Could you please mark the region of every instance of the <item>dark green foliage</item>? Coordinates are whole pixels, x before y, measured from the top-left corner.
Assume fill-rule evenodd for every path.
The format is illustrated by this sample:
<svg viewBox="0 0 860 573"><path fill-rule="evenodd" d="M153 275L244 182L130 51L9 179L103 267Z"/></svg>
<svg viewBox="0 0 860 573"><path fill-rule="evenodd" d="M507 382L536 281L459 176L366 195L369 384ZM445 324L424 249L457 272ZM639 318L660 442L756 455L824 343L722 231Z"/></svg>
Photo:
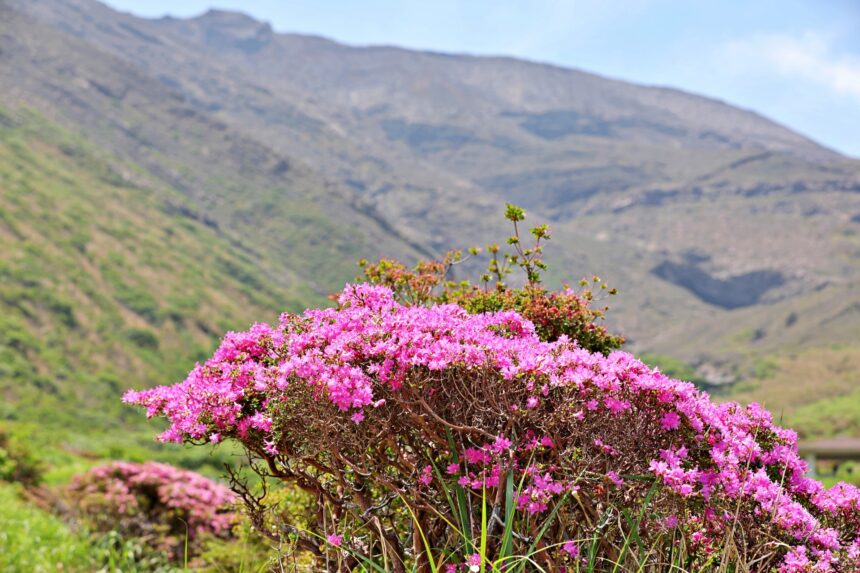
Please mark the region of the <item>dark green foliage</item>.
<svg viewBox="0 0 860 573"><path fill-rule="evenodd" d="M152 331L139 328L132 328L126 331L126 337L139 347L153 350L157 349L159 344L157 336Z"/></svg>

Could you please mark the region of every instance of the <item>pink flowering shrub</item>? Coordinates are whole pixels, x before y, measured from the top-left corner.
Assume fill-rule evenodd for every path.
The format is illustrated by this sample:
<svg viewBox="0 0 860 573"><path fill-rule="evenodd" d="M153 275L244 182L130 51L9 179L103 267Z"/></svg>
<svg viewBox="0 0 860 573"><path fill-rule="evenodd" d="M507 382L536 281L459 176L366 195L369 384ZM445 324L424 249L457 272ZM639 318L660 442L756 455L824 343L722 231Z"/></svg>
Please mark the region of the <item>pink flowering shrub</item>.
<svg viewBox="0 0 860 573"><path fill-rule="evenodd" d="M68 489L75 516L89 527L98 532L117 532L126 538L135 538L164 552L172 559L181 560L184 556L187 535L189 554L194 555L206 537L229 538L236 516L231 510L236 496L227 488L197 473L154 462L142 463L114 462L93 469L86 473L75 477Z"/></svg>
<svg viewBox="0 0 860 573"><path fill-rule="evenodd" d="M309 310L300 316L283 314L277 328L258 323L245 333L229 332L213 356L177 385L126 394L124 401L145 407L149 416L165 416L171 425L159 438L173 442L237 441L262 462L265 475L309 491L317 506L311 531L288 526L281 533L321 559L340 555L342 571L382 556L394 571L429 570L429 563L450 565L452 570L480 570L501 556L530 554L548 570L574 570L585 562L611 571L625 539L641 548L642 570L659 570L668 557L683 550L688 571L717 570L722 562L751 564L751 570L796 573L804 571L857 572L860 568L860 492L845 483L828 490L805 476L806 466L797 454L795 433L773 425L770 415L756 405L716 404L690 383L672 380L620 350L605 355L583 349L563 335L553 342L541 341L532 323L511 311L471 315L456 305L402 306L385 286L346 286L337 309ZM263 506L245 493L255 511Z"/></svg>

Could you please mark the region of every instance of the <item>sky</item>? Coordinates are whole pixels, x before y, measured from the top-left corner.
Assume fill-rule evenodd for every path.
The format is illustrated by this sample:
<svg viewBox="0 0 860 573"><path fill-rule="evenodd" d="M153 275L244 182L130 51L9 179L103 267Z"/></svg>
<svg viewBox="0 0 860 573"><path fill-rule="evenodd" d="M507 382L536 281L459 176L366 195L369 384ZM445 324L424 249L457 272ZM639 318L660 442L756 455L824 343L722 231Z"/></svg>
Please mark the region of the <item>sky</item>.
<svg viewBox="0 0 860 573"><path fill-rule="evenodd" d="M196 16L212 7L241 11L270 22L276 31L315 34L353 45L392 45L445 52L512 56L565 66L643 84L669 86L720 99L743 108L754 110L845 154L860 158L860 0L399 0L107 0L110 6L141 16Z"/></svg>

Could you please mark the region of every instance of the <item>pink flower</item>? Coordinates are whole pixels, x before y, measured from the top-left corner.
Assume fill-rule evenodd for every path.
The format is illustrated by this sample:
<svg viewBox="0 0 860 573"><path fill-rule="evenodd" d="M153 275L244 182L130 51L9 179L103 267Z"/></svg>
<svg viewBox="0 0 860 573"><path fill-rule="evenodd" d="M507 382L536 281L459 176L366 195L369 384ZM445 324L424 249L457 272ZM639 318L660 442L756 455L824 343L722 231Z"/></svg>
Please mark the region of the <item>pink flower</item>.
<svg viewBox="0 0 860 573"><path fill-rule="evenodd" d="M573 540L569 540L564 543L562 547L562 551L571 557L576 557L579 553L579 547Z"/></svg>
<svg viewBox="0 0 860 573"><path fill-rule="evenodd" d="M625 400L621 400L614 398L610 397L605 399L604 402L605 406L614 414L619 414L624 411L630 408L631 406L629 402Z"/></svg>
<svg viewBox="0 0 860 573"><path fill-rule="evenodd" d="M661 421L661 426L663 430L674 430L678 428L680 424L680 418L677 413L673 412L667 412L662 415Z"/></svg>
<svg viewBox="0 0 860 573"><path fill-rule="evenodd" d="M120 516L133 518L137 522L146 523L151 527L164 525L165 516L180 514L188 524L189 540L193 543L196 536L204 534L227 537L237 517L230 509L236 498L229 489L197 473L156 462L147 462L142 464L127 462L113 462L92 469L86 473L75 477L69 487L69 493L73 500L82 495L87 497L102 496L103 502L96 505L99 522L108 521L122 529ZM175 545L173 541L165 539L167 546ZM87 511L85 503L79 509L83 512Z"/></svg>
<svg viewBox="0 0 860 573"><path fill-rule="evenodd" d="M510 440L502 436L498 436L494 442L488 449L494 453L500 454L507 450L511 447L512 443Z"/></svg>
<svg viewBox="0 0 860 573"><path fill-rule="evenodd" d="M662 524L667 529L674 529L678 524L678 519L676 515L671 515L664 518Z"/></svg>
<svg viewBox="0 0 860 573"><path fill-rule="evenodd" d="M426 465L423 469L418 479L419 483L425 487L429 485L432 481L432 468L430 465Z"/></svg>
<svg viewBox="0 0 860 573"><path fill-rule="evenodd" d="M468 464L475 465L486 464L490 462L492 458L489 453L475 448L467 448L464 452L464 456Z"/></svg>
<svg viewBox="0 0 860 573"><path fill-rule="evenodd" d="M336 533L332 533L327 536L327 542L333 546L338 547L342 546L342 537Z"/></svg>
<svg viewBox="0 0 860 573"><path fill-rule="evenodd" d="M279 453L276 443L272 440L265 440L264 443L264 448L265 452L272 456L277 456Z"/></svg>

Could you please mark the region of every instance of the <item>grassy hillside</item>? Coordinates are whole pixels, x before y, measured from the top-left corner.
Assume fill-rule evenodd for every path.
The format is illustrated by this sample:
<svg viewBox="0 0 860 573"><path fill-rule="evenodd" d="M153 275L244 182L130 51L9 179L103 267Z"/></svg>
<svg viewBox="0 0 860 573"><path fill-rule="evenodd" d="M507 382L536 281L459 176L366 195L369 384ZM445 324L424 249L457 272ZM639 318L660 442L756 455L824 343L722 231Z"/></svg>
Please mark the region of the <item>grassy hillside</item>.
<svg viewBox="0 0 860 573"><path fill-rule="evenodd" d="M0 254L0 390L5 398L0 414L5 419L40 420L55 427L74 428L83 433L97 429L84 443L110 456L110 445L96 436L105 428L128 428L141 422L137 414L128 414L117 400L124 388L145 386L180 379L194 361L206 356L225 330L244 328L255 320L273 320L278 312L325 302L322 296L308 287L287 289L261 270L262 265L189 203L188 198L172 190L138 166L107 153L33 111L24 109L0 114ZM802 338L814 329L833 333L832 344L849 339L857 325L850 319L851 293L823 291L815 305L799 306L786 301L774 306L737 311L730 324L712 318L695 339L668 331L665 343L657 346L668 355L694 357L707 339L716 353L731 357L738 377L748 381L729 392L727 397L761 401L807 436L856 432L860 426L856 373L860 370L855 347L810 349L788 357L779 348L802 347ZM698 379L694 366L662 357L654 362L688 378ZM135 441L149 450L148 438L131 431L125 448ZM298 241L294 255L313 258Z"/></svg>
<svg viewBox="0 0 860 573"><path fill-rule="evenodd" d="M182 377L194 361L207 355L225 330L244 328L253 321L272 321L282 310L297 310L321 299L308 290L288 291L265 275L251 257L193 213L183 197L154 181L135 165L109 157L80 138L56 126L31 111L0 113L0 365L1 418L39 421L45 425L81 430L123 428L128 419L118 400L123 389L169 382Z"/></svg>
<svg viewBox="0 0 860 573"><path fill-rule="evenodd" d="M309 166L233 129L141 70L16 11L3 2L0 43L0 330L0 418L37 423L64 430L54 435L62 442L116 458L110 451L121 440L124 457L146 457L127 448L151 441L151 429L140 435L125 430L144 421L120 405L119 398L126 388L149 386L181 379L196 360L209 355L224 331L245 328L254 321L274 321L280 312L328 303L326 296L356 274L355 260L389 253L405 257L415 252L344 189L321 178Z"/></svg>

